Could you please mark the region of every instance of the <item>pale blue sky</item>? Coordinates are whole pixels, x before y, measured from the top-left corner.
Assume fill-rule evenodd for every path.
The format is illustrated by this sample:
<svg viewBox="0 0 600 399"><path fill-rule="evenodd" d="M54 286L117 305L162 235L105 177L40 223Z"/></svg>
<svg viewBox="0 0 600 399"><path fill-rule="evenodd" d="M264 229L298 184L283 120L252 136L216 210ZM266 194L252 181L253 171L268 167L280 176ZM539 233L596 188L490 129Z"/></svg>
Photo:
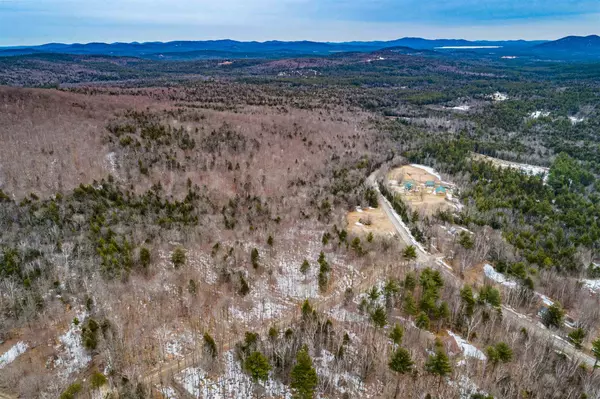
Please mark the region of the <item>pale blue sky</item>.
<svg viewBox="0 0 600 399"><path fill-rule="evenodd" d="M240 40L317 40L322 41L387 40L407 36L434 38L498 39L554 39L571 34L583 35L600 33L600 0L352 0L221 0L217 1L189 0L0 0L0 46L62 42L87 42L197 40L230 38Z"/></svg>

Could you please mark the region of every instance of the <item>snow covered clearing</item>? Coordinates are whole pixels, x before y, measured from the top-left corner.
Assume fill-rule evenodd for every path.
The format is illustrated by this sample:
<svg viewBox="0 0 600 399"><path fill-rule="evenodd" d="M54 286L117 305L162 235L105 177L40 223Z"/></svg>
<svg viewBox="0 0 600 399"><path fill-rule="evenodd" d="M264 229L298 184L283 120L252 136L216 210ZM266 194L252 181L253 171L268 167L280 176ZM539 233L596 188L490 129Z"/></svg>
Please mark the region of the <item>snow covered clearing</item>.
<svg viewBox="0 0 600 399"><path fill-rule="evenodd" d="M486 276L492 280L502 285L507 287L514 288L517 286L517 282L508 279L502 274L496 271L493 266L489 265L490 264L485 264L483 269Z"/></svg>
<svg viewBox="0 0 600 399"><path fill-rule="evenodd" d="M550 112L545 111L541 111L537 110L539 111L535 111L530 114L530 118L535 119L537 119L541 117L548 117L550 114Z"/></svg>
<svg viewBox="0 0 600 399"><path fill-rule="evenodd" d="M435 177L439 180L443 180L442 179L439 173L434 169L428 166L426 166L418 164L410 164L410 166L424 170L431 175Z"/></svg>
<svg viewBox="0 0 600 399"><path fill-rule="evenodd" d="M16 358L22 354L27 350L28 346L25 342L20 341L14 345L6 352L0 356L0 369L4 368L4 367L13 362Z"/></svg>
<svg viewBox="0 0 600 399"><path fill-rule="evenodd" d="M79 322L76 326L73 322L71 323L68 331L63 335L59 337L60 344L58 349L63 349L56 362L57 366L64 368L64 376L68 376L70 374L84 369L91 362L91 357L82 345L81 328L83 322L87 316L87 312L83 312L77 315Z"/></svg>
<svg viewBox="0 0 600 399"><path fill-rule="evenodd" d="M452 110L463 111L468 111L470 108L470 106L466 105L459 105L461 106L456 106L451 108Z"/></svg>
<svg viewBox="0 0 600 399"><path fill-rule="evenodd" d="M218 378L211 378L202 368L194 367L185 369L175 377L176 382L182 385L189 394L196 398L211 399L234 398L252 398L255 386L250 377L243 372L239 362L234 357L233 351L230 350L224 354L223 358L224 364L224 371ZM264 383L265 393L265 397L273 397L291 399L292 395L289 389L278 381L270 378Z"/></svg>
<svg viewBox="0 0 600 399"><path fill-rule="evenodd" d="M486 355L480 350L474 346L468 343L468 342L458 335L447 329L448 334L453 337L456 342L459 346L465 356L475 358L481 360L487 360Z"/></svg>

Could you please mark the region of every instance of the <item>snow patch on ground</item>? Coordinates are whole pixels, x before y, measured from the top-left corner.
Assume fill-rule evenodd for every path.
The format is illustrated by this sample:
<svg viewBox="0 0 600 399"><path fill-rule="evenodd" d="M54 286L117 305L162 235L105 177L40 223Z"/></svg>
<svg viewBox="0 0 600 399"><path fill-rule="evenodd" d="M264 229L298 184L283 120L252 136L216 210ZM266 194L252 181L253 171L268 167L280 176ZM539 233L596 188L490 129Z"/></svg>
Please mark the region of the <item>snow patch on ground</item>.
<svg viewBox="0 0 600 399"><path fill-rule="evenodd" d="M256 321L264 321L282 317L288 310L289 306L264 296L262 299L252 301L251 307L247 310L244 310L234 306L230 307L229 310L230 315L234 318L249 323Z"/></svg>
<svg viewBox="0 0 600 399"><path fill-rule="evenodd" d="M224 370L223 374L216 378L210 378L204 370L198 367L186 368L182 372L175 376L175 380L185 388L187 392L196 398L216 399L229 398L252 398L255 386L250 377L243 372L239 362L234 357L233 351L229 351L224 354ZM264 384L265 392L266 397L274 397L288 399L292 398L291 392L286 386L270 377Z"/></svg>
<svg viewBox="0 0 600 399"><path fill-rule="evenodd" d="M28 346L25 342L20 341L14 345L6 352L0 356L0 369L4 368L4 367L13 362L16 358L22 354L27 350Z"/></svg>
<svg viewBox="0 0 600 399"><path fill-rule="evenodd" d="M509 99L508 95L505 94L500 92L496 92L492 94L487 97L491 99L494 101L505 101Z"/></svg>
<svg viewBox="0 0 600 399"><path fill-rule="evenodd" d="M378 281L374 286L376 287L379 294L378 298L373 302L369 297L369 293L371 289L358 295L354 299L354 303L359 304L365 299L367 303L371 303L375 306L386 306L386 301L384 293L385 281Z"/></svg>
<svg viewBox="0 0 600 399"><path fill-rule="evenodd" d="M155 335L159 342L164 347L164 351L167 356L172 358L185 356L185 355L194 344L194 340L192 336L189 332L179 333L172 331L164 327L163 328L159 328Z"/></svg>
<svg viewBox="0 0 600 399"><path fill-rule="evenodd" d="M530 114L530 118L535 119L537 119L541 117L548 117L550 114L550 112L545 111L541 111L537 110L539 111L535 111Z"/></svg>
<svg viewBox="0 0 600 399"><path fill-rule="evenodd" d="M334 387L340 394L349 394L353 398L359 398L370 397L365 393L366 388L359 376L350 373L346 371L341 370L340 366L336 365L335 356L330 352L322 349L321 356L314 358L314 365L322 385Z"/></svg>
<svg viewBox="0 0 600 399"><path fill-rule="evenodd" d="M442 180L440 174L430 167L418 164L410 164L410 166L424 170L431 175L435 176L438 180Z"/></svg>
<svg viewBox="0 0 600 399"><path fill-rule="evenodd" d="M158 389L164 398L165 399L177 399L177 396L175 391L172 387L168 386L159 386Z"/></svg>
<svg viewBox="0 0 600 399"><path fill-rule="evenodd" d="M462 105L458 106L452 107L452 110L464 111L468 111L470 108L470 106L466 105Z"/></svg>
<svg viewBox="0 0 600 399"><path fill-rule="evenodd" d="M582 280L582 281L587 288L592 291L596 292L600 292L600 280L584 279L586 280Z"/></svg>
<svg viewBox="0 0 600 399"><path fill-rule="evenodd" d="M213 260L210 256L203 252L192 250L186 250L186 266L194 271L199 272L201 280L207 284L212 285L218 282L218 275L216 271L216 267ZM166 269L172 269L173 265L171 261L172 252L159 250L159 257L162 266ZM171 243L174 245L179 245L176 243Z"/></svg>
<svg viewBox="0 0 600 399"><path fill-rule="evenodd" d="M486 157L484 158L493 160L494 164L502 168L508 168L517 169L526 174L530 176L544 175L544 182L547 180L549 172L549 168L540 166L527 164L519 163L497 159L497 158Z"/></svg>
<svg viewBox="0 0 600 399"><path fill-rule="evenodd" d="M86 311L77 315L77 319L80 321L77 325L71 323L68 331L59 337L60 344L58 348L62 350L56 363L59 366L64 368L64 374L65 376L83 369L90 363L91 357L82 345L81 330L82 325L87 315Z"/></svg>
<svg viewBox="0 0 600 399"><path fill-rule="evenodd" d="M460 399L470 399L473 395L478 393L486 396L488 392L481 390L467 375L463 374L456 381L452 381L448 384L455 387L459 390Z"/></svg>
<svg viewBox="0 0 600 399"><path fill-rule="evenodd" d="M512 288L516 287L517 283L508 279L502 274L498 272L489 264L485 264L483 269L486 276L492 280L504 286Z"/></svg>
<svg viewBox="0 0 600 399"><path fill-rule="evenodd" d="M544 295L537 292L534 293L542 300L542 302L547 306L551 306L555 303L551 299Z"/></svg>
<svg viewBox="0 0 600 399"><path fill-rule="evenodd" d="M118 177L117 165L116 154L115 152L111 152L107 154L106 153L105 159L107 166L107 168L111 174L115 177Z"/></svg>
<svg viewBox="0 0 600 399"><path fill-rule="evenodd" d="M577 124L578 123L582 122L586 119L584 118L582 118L573 116L569 116L568 118L573 125Z"/></svg>
<svg viewBox="0 0 600 399"><path fill-rule="evenodd" d="M343 322L364 322L367 320L366 316L361 315L357 313L350 311L342 307L343 306L339 304L329 310L328 313L331 317L338 321Z"/></svg>
<svg viewBox="0 0 600 399"><path fill-rule="evenodd" d="M468 343L468 342L458 335L453 333L452 331L448 330L448 334L454 339L461 349L464 355L468 357L472 357L481 360L487 360L486 355L480 350L474 346Z"/></svg>

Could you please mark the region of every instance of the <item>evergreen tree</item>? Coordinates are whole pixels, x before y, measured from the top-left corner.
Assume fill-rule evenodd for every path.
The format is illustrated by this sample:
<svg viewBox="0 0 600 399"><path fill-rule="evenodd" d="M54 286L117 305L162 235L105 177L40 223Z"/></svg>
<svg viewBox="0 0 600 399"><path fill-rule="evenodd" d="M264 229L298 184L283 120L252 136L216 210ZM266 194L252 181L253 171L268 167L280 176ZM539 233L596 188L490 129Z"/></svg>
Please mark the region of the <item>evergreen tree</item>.
<svg viewBox="0 0 600 399"><path fill-rule="evenodd" d="M379 328L384 328L387 323L387 315L385 310L383 306L377 306L373 312L371 314L371 319L375 326Z"/></svg>
<svg viewBox="0 0 600 399"><path fill-rule="evenodd" d="M416 315L418 310L415 302L414 298L410 292L405 294L404 299L403 310L410 316L414 316Z"/></svg>
<svg viewBox="0 0 600 399"><path fill-rule="evenodd" d="M586 335L585 331L581 328L577 328L568 334L568 337L577 349L581 349L583 341Z"/></svg>
<svg viewBox="0 0 600 399"><path fill-rule="evenodd" d="M186 263L186 255L185 250L181 247L177 247L173 252L171 256L171 260L175 268L179 268L180 267Z"/></svg>
<svg viewBox="0 0 600 399"><path fill-rule="evenodd" d="M402 326L398 324L395 324L389 336L392 341L397 345L401 345L404 333L404 330Z"/></svg>
<svg viewBox="0 0 600 399"><path fill-rule="evenodd" d="M425 365L425 369L429 372L440 377L439 385L441 384L442 378L446 376L452 372L452 368L448 357L443 347L443 345L439 339L436 339L436 349L434 355L430 355Z"/></svg>
<svg viewBox="0 0 600 399"><path fill-rule="evenodd" d="M461 231L459 235L459 244L463 247L468 250L473 248L474 246L474 242L472 238L471 234L465 231Z"/></svg>
<svg viewBox="0 0 600 399"><path fill-rule="evenodd" d="M373 286L368 292L367 294L371 302L374 302L378 300L381 294L377 286Z"/></svg>
<svg viewBox="0 0 600 399"><path fill-rule="evenodd" d="M240 284L239 293L242 297L243 296L247 295L250 291L250 287L248 283L242 274L240 274Z"/></svg>
<svg viewBox="0 0 600 399"><path fill-rule="evenodd" d="M140 250L139 257L140 265L145 269L147 269L150 264L151 260L151 254L147 247L142 247Z"/></svg>
<svg viewBox="0 0 600 399"><path fill-rule="evenodd" d="M300 270L302 274L306 275L310 268L310 264L307 259L304 259L303 263L301 265Z"/></svg>
<svg viewBox="0 0 600 399"><path fill-rule="evenodd" d="M251 263L256 270L259 266L259 253L257 248L253 248L251 251Z"/></svg>
<svg viewBox="0 0 600 399"><path fill-rule="evenodd" d="M489 361L495 366L499 363L507 363L511 361L513 356L512 350L505 342L500 342L494 346L489 346L486 350L487 356Z"/></svg>
<svg viewBox="0 0 600 399"><path fill-rule="evenodd" d="M460 294L461 298L464 308L465 316L470 317L473 315L476 302L473 293L472 288L468 285L466 285L461 289Z"/></svg>
<svg viewBox="0 0 600 399"><path fill-rule="evenodd" d="M428 330L430 327L430 320L426 313L422 312L417 316L416 322L415 323L417 327L421 329Z"/></svg>
<svg viewBox="0 0 600 399"><path fill-rule="evenodd" d="M436 318L439 320L440 324L441 324L450 317L450 311L447 302L443 301L442 301L439 307L437 308L436 313Z"/></svg>
<svg viewBox="0 0 600 399"><path fill-rule="evenodd" d="M314 311L308 300L309 299L306 299L303 304L301 309L303 318L305 320L307 320L314 315Z"/></svg>
<svg viewBox="0 0 600 399"><path fill-rule="evenodd" d="M559 302L555 302L550 306L543 312L542 320L547 327L560 328L563 324L564 316L565 312Z"/></svg>
<svg viewBox="0 0 600 399"><path fill-rule="evenodd" d="M403 251L403 256L405 260L409 261L409 262L414 260L417 258L416 247L412 245L408 245Z"/></svg>
<svg viewBox="0 0 600 399"><path fill-rule="evenodd" d="M195 281L192 279L190 279L188 283L188 291L190 295L196 295L197 290L197 286Z"/></svg>
<svg viewBox="0 0 600 399"><path fill-rule="evenodd" d="M271 367L268 360L261 352L255 351L248 356L244 362L243 366L244 369L250 376L255 383L259 381L266 381L268 377Z"/></svg>
<svg viewBox="0 0 600 399"><path fill-rule="evenodd" d="M412 369L414 362L412 361L410 353L405 349L399 346L392 355L390 360L388 364L389 368L394 372L398 374L398 377L394 397L395 399L398 395L400 384L400 380L401 376L412 371Z"/></svg>
<svg viewBox="0 0 600 399"><path fill-rule="evenodd" d="M204 347L205 349L214 360L217 356L217 347L215 342L211 335L205 332L203 337L204 343Z"/></svg>
<svg viewBox="0 0 600 399"><path fill-rule="evenodd" d="M324 246L328 244L331 237L331 236L329 232L325 232L322 237L322 243Z"/></svg>
<svg viewBox="0 0 600 399"><path fill-rule="evenodd" d="M413 272L409 272L406 276L404 282L404 289L412 293L414 290L416 286L416 278Z"/></svg>
<svg viewBox="0 0 600 399"><path fill-rule="evenodd" d="M274 243L274 239L273 239L272 235L269 235L267 240L267 244L271 247L272 247Z"/></svg>
<svg viewBox="0 0 600 399"><path fill-rule="evenodd" d="M596 368L597 364L600 360L600 337L598 338L592 342L592 352L595 358L594 369Z"/></svg>
<svg viewBox="0 0 600 399"><path fill-rule="evenodd" d="M304 346L297 354L296 364L291 371L291 381L290 386L294 392L294 399L313 399L318 382L318 377L309 354L306 346Z"/></svg>

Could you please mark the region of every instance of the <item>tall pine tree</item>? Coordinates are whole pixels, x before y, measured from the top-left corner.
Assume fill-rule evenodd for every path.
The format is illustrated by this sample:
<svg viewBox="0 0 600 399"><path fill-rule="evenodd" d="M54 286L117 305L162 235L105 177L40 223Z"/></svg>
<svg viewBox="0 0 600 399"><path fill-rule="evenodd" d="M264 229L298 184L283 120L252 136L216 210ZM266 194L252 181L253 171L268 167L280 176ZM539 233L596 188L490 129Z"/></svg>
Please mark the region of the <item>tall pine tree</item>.
<svg viewBox="0 0 600 399"><path fill-rule="evenodd" d="M294 399L312 399L318 383L318 377L316 371L313 366L307 347L305 345L297 354L297 361L291 372L291 383L290 385L294 392Z"/></svg>
<svg viewBox="0 0 600 399"><path fill-rule="evenodd" d="M398 397L401 376L412 371L412 369L414 362L412 361L410 353L405 348L399 347L393 354L388 364L390 369L394 372L398 374L398 378L394 398Z"/></svg>

